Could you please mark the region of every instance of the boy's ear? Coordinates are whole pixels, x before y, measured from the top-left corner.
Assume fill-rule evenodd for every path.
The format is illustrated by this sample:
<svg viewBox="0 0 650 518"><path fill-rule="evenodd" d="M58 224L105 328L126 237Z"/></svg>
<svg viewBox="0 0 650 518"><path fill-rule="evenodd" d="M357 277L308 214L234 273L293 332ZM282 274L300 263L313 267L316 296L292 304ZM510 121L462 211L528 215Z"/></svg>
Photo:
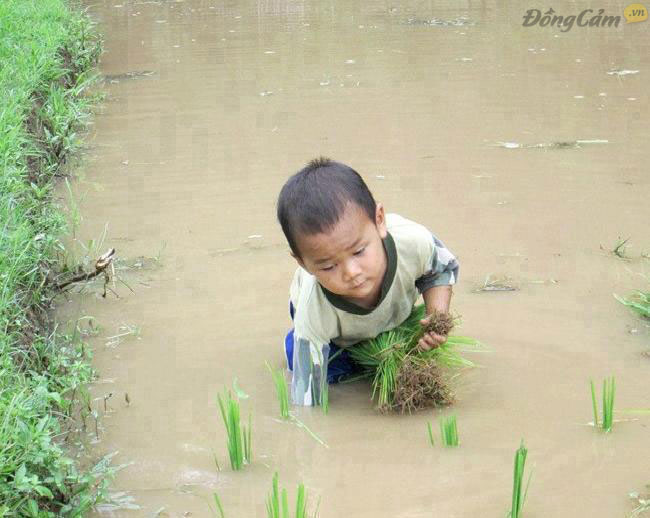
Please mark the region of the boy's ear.
<svg viewBox="0 0 650 518"><path fill-rule="evenodd" d="M385 215L384 208L382 203L377 203L376 206L375 223L381 238L384 239L387 237L387 231Z"/></svg>

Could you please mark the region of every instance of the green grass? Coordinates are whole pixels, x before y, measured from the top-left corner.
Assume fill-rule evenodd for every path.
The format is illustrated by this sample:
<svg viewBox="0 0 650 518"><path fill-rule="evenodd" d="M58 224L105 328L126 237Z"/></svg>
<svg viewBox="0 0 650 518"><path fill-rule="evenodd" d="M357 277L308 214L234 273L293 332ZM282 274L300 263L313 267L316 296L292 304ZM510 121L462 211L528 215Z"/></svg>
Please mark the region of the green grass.
<svg viewBox="0 0 650 518"><path fill-rule="evenodd" d="M397 375L400 367L408 356L414 357L422 361L433 359L441 366L450 368L473 367L474 363L461 356L460 349L464 347L475 347L479 345L477 341L471 338L460 336L449 336L446 342L437 348L427 351L421 351L417 349L417 342L421 335L422 327L419 322L425 315L425 306L421 304L414 307L411 314L404 323L392 330L382 333L373 339L364 341L347 350L352 358L364 368L366 375L372 378L372 398L377 398L378 408L390 408L393 404Z"/></svg>
<svg viewBox="0 0 650 518"><path fill-rule="evenodd" d="M289 507L287 490L284 488L280 491L278 480L278 474L276 471L273 477L271 493L268 495L266 503L267 514L267 518L289 518ZM297 491L294 518L307 518L306 503L306 492L302 482L298 487Z"/></svg>
<svg viewBox="0 0 650 518"><path fill-rule="evenodd" d="M603 379L602 400L602 422L600 423L600 427L606 432L611 431L613 424L613 418L615 394L615 379L613 376L604 380ZM596 400L596 394L593 380L590 380L590 384L592 401L592 407L594 418L594 426L597 427L599 426L599 419Z"/></svg>
<svg viewBox="0 0 650 518"><path fill-rule="evenodd" d="M521 515L522 509L526 499L532 473L528 478L525 489L524 490L523 483L525 464L527 455L527 451L522 440L520 446L515 454L514 461L513 487L511 509L507 515L511 518L519 518Z"/></svg>
<svg viewBox="0 0 650 518"><path fill-rule="evenodd" d="M280 414L283 419L289 419L289 398L287 384L285 380L283 369L273 370L272 367L265 361L267 368L271 374L274 382L279 403L280 410Z"/></svg>
<svg viewBox="0 0 650 518"><path fill-rule="evenodd" d="M86 96L101 45L89 20L63 0L3 0L0 6L0 194L0 377L0 516L81 516L102 499L106 489L106 474L112 470L104 459L91 469L82 469L66 448L79 438L75 434L76 420L82 421L96 410L79 404L86 394L84 386L92 377L87 350L76 334L63 334L49 323L48 315L55 295L51 281L61 267L60 259L64 252L59 237L67 231L64 215L54 201L54 179L62 173L61 165L80 147L80 131L89 119L92 99Z"/></svg>
<svg viewBox="0 0 650 518"><path fill-rule="evenodd" d="M217 401L223 420L227 435L227 448L232 469L237 470L241 469L245 463L250 464L252 460L252 449L251 438L252 426L250 413L249 416L248 428L240 423L240 410L239 401L233 398L229 390L222 401L221 395L217 394Z"/></svg>
<svg viewBox="0 0 650 518"><path fill-rule="evenodd" d="M457 447L459 443L457 428L456 416L450 416L446 418L441 417L439 423L440 427L442 444L448 447Z"/></svg>
<svg viewBox="0 0 650 518"><path fill-rule="evenodd" d="M429 441L431 446L433 446L435 445L432 428L431 422L427 422L427 429Z"/></svg>

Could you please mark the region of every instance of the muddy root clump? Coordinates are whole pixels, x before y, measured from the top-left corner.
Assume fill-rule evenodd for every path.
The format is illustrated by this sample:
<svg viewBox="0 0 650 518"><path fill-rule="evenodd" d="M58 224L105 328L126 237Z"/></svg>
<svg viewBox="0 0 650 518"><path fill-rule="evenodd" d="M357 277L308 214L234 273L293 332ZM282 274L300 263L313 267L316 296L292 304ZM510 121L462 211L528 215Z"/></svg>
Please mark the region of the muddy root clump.
<svg viewBox="0 0 650 518"><path fill-rule="evenodd" d="M396 379L392 409L405 413L409 413L426 408L446 406L454 402L454 396L440 368L433 359L422 360L408 355L400 367Z"/></svg>
<svg viewBox="0 0 650 518"><path fill-rule="evenodd" d="M430 323L426 326L425 331L447 336L451 331L454 327L455 323L455 318L448 313L444 313L433 310L435 311L431 314Z"/></svg>

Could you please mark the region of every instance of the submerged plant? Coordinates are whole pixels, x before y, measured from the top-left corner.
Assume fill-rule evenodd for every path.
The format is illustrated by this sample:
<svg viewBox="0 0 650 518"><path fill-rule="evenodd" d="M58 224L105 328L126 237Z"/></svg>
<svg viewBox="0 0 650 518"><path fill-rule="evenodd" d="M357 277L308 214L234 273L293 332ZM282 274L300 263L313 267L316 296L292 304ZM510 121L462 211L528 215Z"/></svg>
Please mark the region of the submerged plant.
<svg viewBox="0 0 650 518"><path fill-rule="evenodd" d="M602 413L603 417L601 427L604 431L609 432L613 425L613 413L615 394L615 379L613 376L604 380L603 380L602 403ZM594 417L594 426L598 428L598 421L599 423L594 382L590 379L590 384L592 400L592 406Z"/></svg>
<svg viewBox="0 0 650 518"><path fill-rule="evenodd" d="M233 398L229 390L226 395L225 404L220 395L217 395L218 405L220 409L227 435L227 445L231 466L233 470L240 470L244 463L250 464L252 457L251 432L252 428L251 417L249 413L248 428L240 423L240 412L239 401Z"/></svg>
<svg viewBox="0 0 650 518"><path fill-rule="evenodd" d="M266 504L267 514L267 518L289 518L289 510L287 489L283 488L280 492L278 480L278 474L276 471L273 477L272 488L271 492L267 498ZM294 518L307 518L306 505L306 492L303 483L298 485Z"/></svg>
<svg viewBox="0 0 650 518"><path fill-rule="evenodd" d="M440 423L441 439L444 446L451 447L457 447L459 444L458 434L457 429L456 416L449 416L448 418L440 417Z"/></svg>
<svg viewBox="0 0 650 518"><path fill-rule="evenodd" d="M513 488L511 510L507 515L511 518L520 518L522 509L525 502L532 473L529 476L524 490L523 487L523 479L527 452L522 439L520 446L515 454L514 461L514 465Z"/></svg>
<svg viewBox="0 0 650 518"><path fill-rule="evenodd" d="M284 374L282 369L274 370L272 368L266 361L265 363L267 368L271 374L274 382L280 407L280 414L283 419L289 419L289 399L287 385L285 379Z"/></svg>
<svg viewBox="0 0 650 518"><path fill-rule="evenodd" d="M378 406L380 410L400 409L403 413L431 406L440 406L448 404L453 400L453 395L446 382L441 367L454 368L473 366L475 364L459 355L458 346L476 346L478 342L470 338L459 336L448 336L447 341L438 347L427 351L421 351L418 347L418 342L425 332L433 331L438 334L447 335L454 325L454 319L447 314L435 313L430 316L430 324L425 328L419 322L425 317L425 308L422 304L415 307L407 320L395 329L382 333L373 339L364 341L349 349L350 356L365 370L365 374L373 378L373 398L377 397Z"/></svg>

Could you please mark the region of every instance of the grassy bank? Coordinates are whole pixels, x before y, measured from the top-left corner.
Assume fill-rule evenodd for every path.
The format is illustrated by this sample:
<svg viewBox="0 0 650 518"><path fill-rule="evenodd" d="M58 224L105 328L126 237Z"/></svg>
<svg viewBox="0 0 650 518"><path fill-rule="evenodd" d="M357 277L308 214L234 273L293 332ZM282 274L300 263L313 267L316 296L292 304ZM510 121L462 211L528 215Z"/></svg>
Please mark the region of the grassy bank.
<svg viewBox="0 0 650 518"><path fill-rule="evenodd" d="M0 516L79 516L91 506L102 486L100 469L83 471L65 452L73 427L73 404L92 374L82 345L56 333L49 314L54 293L52 286L62 248L57 237L65 231L65 220L53 202L53 183L63 164L78 144L78 132L89 115L90 100L85 94L100 50L100 44L88 19L64 0L3 0L0 6L0 205Z"/></svg>

